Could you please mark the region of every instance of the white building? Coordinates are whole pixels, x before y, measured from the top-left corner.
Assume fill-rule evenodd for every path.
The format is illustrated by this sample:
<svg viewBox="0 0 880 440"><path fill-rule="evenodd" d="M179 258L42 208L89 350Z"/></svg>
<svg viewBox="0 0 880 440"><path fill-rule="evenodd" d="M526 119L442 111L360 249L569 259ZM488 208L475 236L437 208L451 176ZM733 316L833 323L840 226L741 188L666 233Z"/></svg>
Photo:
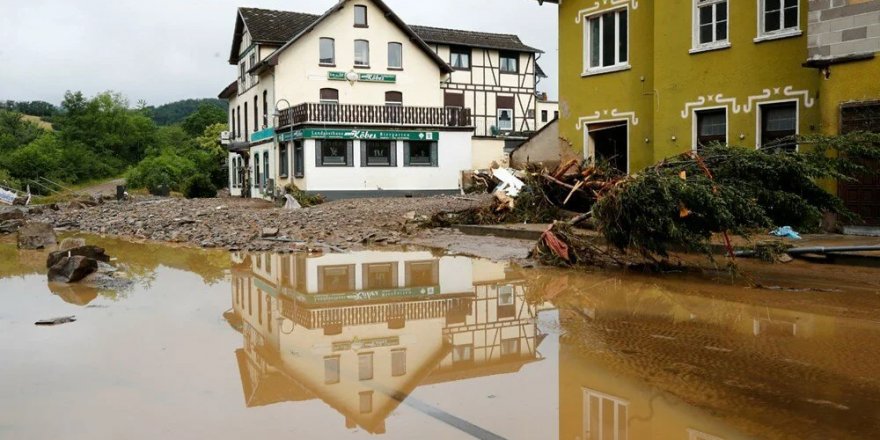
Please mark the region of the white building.
<svg viewBox="0 0 880 440"><path fill-rule="evenodd" d="M353 196L452 193L460 191L461 172L502 160L506 135L536 130L537 101L534 90L541 71L535 62L540 51L526 46L516 36L408 26L381 0L341 0L323 15L249 8L239 8L229 63L237 66L238 78L219 95L230 103L230 188L233 195L270 197L291 183L304 190L334 198Z"/></svg>
<svg viewBox="0 0 880 440"><path fill-rule="evenodd" d="M507 265L458 257L435 257L430 251L406 252L389 251L323 255L315 257L303 255L235 255L232 273L232 307L225 317L244 337L244 348L236 352L248 407L319 398L341 414L348 428L360 427L371 433L385 433L385 420L418 386L519 371L523 366L542 359L537 349L544 337L536 325L537 307L526 302L524 279Z"/></svg>

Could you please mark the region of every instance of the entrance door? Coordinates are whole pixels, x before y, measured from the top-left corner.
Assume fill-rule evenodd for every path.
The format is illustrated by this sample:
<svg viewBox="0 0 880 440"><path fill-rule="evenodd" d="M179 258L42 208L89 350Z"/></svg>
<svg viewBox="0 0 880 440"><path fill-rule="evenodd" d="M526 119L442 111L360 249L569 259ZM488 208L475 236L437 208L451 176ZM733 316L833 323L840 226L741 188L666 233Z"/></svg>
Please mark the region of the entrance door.
<svg viewBox="0 0 880 440"><path fill-rule="evenodd" d="M861 176L857 181L848 183L840 183L838 188L839 196L844 202L847 208L859 215L868 226L880 226L880 176L875 175ZM880 133L880 102L861 103L847 104L841 107L841 134L858 131L867 131ZM871 169L877 171L880 167L880 163L873 162L866 165Z"/></svg>
<svg viewBox="0 0 880 440"><path fill-rule="evenodd" d="M612 167L625 173L628 172L628 123L624 121L591 124L587 126L588 133L586 153L588 158L592 158L596 164L608 163Z"/></svg>

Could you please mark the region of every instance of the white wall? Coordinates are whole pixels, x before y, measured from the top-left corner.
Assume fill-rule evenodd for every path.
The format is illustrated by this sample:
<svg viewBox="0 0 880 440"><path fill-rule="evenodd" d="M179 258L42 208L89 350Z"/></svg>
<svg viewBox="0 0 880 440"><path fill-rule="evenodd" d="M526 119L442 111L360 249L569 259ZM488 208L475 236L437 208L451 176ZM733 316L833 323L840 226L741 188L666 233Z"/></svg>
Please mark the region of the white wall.
<svg viewBox="0 0 880 440"><path fill-rule="evenodd" d="M324 191L393 190L454 190L460 188L461 172L472 168L472 131L449 131L439 133L438 150L438 167L405 167L403 157L403 142L397 142L397 167L361 167L360 150L360 141L354 141L353 167L316 167L315 140L310 139L305 141L305 178L301 189L318 192Z"/></svg>
<svg viewBox="0 0 880 440"><path fill-rule="evenodd" d="M394 24L385 18L383 13L370 1L350 1L341 10L327 18L314 29L281 53L276 71L277 96L289 100L292 105L308 102L318 102L320 88L334 88L339 90L341 104L384 105L386 91L400 91L403 95L403 106L442 106L442 93L439 87L442 75L439 65L426 53L410 41L409 37ZM328 81L328 71L353 71L360 73L382 73L398 75L396 84L337 81ZM336 67L319 67L319 40L322 36L335 39ZM370 41L370 68L354 69L354 42L357 38ZM403 70L390 70L387 65L387 51L389 42L403 43ZM368 9L368 28L354 28L354 5L365 5Z"/></svg>

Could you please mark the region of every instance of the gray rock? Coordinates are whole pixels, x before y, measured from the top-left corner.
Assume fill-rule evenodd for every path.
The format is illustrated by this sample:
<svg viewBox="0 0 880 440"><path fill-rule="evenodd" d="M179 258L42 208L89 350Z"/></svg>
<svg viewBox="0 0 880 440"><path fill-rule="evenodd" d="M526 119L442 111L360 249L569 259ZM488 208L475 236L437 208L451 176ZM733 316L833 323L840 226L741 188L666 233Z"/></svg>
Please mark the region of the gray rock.
<svg viewBox="0 0 880 440"><path fill-rule="evenodd" d="M262 229L261 237L265 238L276 237L279 235L279 230L280 229L276 228L267 227Z"/></svg>
<svg viewBox="0 0 880 440"><path fill-rule="evenodd" d="M67 238L62 241L59 247L61 251L69 250L70 249L82 247L86 245L85 239L79 238Z"/></svg>
<svg viewBox="0 0 880 440"><path fill-rule="evenodd" d="M12 220L24 219L25 215L25 211L21 209L17 208L8 208L4 207L0 209L0 222Z"/></svg>
<svg viewBox="0 0 880 440"><path fill-rule="evenodd" d="M72 256L68 257L64 257L49 269L48 277L50 282L75 283L90 275L98 270L98 261L84 256Z"/></svg>
<svg viewBox="0 0 880 440"><path fill-rule="evenodd" d="M55 246L58 242L52 225L45 223L27 223L18 230L18 248L23 249L42 249Z"/></svg>
<svg viewBox="0 0 880 440"><path fill-rule="evenodd" d="M103 248L95 246L83 246L75 248L50 253L47 259L47 267L52 267L66 257L81 256L101 262L109 262L110 258L105 252Z"/></svg>
<svg viewBox="0 0 880 440"><path fill-rule="evenodd" d="M8 220L0 222L0 234L10 234L16 232L20 227L24 225L24 220L12 219L13 220Z"/></svg>

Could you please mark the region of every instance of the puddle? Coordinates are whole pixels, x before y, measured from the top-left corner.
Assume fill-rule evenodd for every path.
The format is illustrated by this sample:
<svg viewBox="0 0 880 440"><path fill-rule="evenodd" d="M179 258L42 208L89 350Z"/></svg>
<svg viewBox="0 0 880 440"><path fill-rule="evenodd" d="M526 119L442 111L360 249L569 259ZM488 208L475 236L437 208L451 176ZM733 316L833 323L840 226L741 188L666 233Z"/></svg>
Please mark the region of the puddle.
<svg viewBox="0 0 880 440"><path fill-rule="evenodd" d="M234 254L88 238L107 249L136 282L123 292L47 285L43 253L15 251L13 244L0 246L0 438L230 438L279 436L315 439L358 438L421 438L663 440L879 438L880 430L880 323L814 307L798 307L801 296L788 296L783 308L745 300L755 293L736 286L643 277L519 269L510 265L413 249L321 255ZM34 326L40 319L75 315L78 321L51 328Z"/></svg>

